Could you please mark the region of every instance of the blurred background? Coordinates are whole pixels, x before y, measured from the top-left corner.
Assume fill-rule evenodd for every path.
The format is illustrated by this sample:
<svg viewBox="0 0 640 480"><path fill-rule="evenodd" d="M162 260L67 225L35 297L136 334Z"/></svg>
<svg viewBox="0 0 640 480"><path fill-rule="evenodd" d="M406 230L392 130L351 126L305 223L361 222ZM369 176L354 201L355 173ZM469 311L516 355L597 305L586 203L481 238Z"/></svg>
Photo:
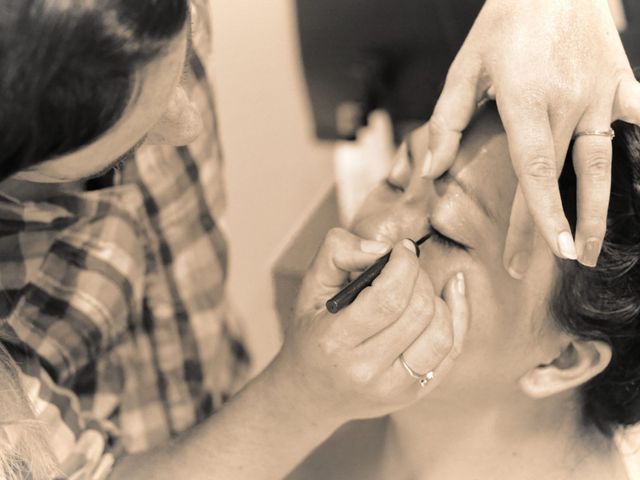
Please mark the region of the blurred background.
<svg viewBox="0 0 640 480"><path fill-rule="evenodd" d="M214 40L214 77L221 139L225 154L228 199L227 226L231 251L228 291L236 311L251 328L247 330L256 368L261 368L277 350L280 342L280 324L290 314L298 282L328 227L347 224L366 193L386 172L396 143L403 135L428 119L449 66L484 1L480 0L210 0L213 14ZM640 66L640 2L636 0L610 0L610 5L632 63Z"/></svg>
<svg viewBox="0 0 640 480"><path fill-rule="evenodd" d="M252 328L247 329L249 345L254 353L255 368L262 366L278 348L280 335L274 300L271 271L275 261L300 226L333 186L333 143L316 141L298 47L295 2L286 0L212 0L214 40L214 76L221 140L225 155L228 204L227 214L230 254L229 296L237 311Z"/></svg>

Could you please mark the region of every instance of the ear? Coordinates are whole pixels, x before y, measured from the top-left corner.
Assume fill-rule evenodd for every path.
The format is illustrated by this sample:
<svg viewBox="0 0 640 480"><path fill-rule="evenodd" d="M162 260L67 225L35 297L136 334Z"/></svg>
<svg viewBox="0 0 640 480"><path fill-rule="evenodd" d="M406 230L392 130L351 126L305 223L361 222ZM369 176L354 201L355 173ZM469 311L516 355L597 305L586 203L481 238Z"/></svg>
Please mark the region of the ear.
<svg viewBox="0 0 640 480"><path fill-rule="evenodd" d="M182 86L178 86L175 91L164 113L147 134L146 139L146 144L161 145L182 146L187 145L192 142L202 133L203 127L203 122L202 117L195 104L191 102L186 92Z"/></svg>
<svg viewBox="0 0 640 480"><path fill-rule="evenodd" d="M519 381L520 386L524 393L533 398L544 398L582 385L603 371L611 361L611 347L604 341L572 339L563 350L551 363L537 366L526 373Z"/></svg>

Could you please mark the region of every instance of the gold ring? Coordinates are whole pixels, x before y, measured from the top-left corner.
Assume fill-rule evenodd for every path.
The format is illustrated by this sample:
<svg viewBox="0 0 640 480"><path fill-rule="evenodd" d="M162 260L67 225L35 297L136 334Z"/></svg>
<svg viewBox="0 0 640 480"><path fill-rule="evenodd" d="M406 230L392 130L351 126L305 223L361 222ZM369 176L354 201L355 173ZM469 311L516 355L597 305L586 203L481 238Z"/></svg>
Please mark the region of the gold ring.
<svg viewBox="0 0 640 480"><path fill-rule="evenodd" d="M425 387L434 377L434 372L430 371L425 374L420 374L414 370L409 366L404 358L402 353L399 358L399 359L403 366L410 375L412 377L419 381L420 387Z"/></svg>
<svg viewBox="0 0 640 480"><path fill-rule="evenodd" d="M605 136L611 139L615 138L615 133L613 129L610 128L606 130L599 130L595 129L591 130L585 130L574 133L574 139L581 136Z"/></svg>

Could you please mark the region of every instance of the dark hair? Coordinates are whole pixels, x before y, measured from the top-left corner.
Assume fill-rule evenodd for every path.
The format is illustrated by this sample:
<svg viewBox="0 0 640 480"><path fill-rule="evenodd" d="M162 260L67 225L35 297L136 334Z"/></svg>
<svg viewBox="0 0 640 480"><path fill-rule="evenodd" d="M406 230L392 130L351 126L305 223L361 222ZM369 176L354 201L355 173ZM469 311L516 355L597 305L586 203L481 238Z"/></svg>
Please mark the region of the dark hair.
<svg viewBox="0 0 640 480"><path fill-rule="evenodd" d="M595 268L584 267L575 262L559 261L560 271L550 308L556 323L566 331L580 338L604 341L612 347L612 358L607 368L581 388L582 413L587 424L594 425L606 435L611 435L617 426L627 426L640 422L640 130L637 126L618 121L613 126L614 131L611 192L607 221L607 228L600 257ZM575 233L576 217L576 179L569 154L559 181L565 212Z"/></svg>
<svg viewBox="0 0 640 480"><path fill-rule="evenodd" d="M0 6L0 181L20 170L61 154L69 152L89 143L103 133L119 119L133 93L133 74L147 62L156 56L183 27L188 17L188 0L96 0L89 2L81 0L3 0Z"/></svg>

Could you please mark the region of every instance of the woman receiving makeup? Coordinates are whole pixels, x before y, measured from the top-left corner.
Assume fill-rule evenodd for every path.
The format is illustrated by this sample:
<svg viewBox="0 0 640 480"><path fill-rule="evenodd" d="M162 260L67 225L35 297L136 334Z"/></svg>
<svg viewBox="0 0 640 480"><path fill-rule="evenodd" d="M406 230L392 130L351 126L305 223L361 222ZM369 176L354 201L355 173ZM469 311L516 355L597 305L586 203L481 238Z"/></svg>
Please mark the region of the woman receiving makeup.
<svg viewBox="0 0 640 480"><path fill-rule="evenodd" d="M424 400L380 419L353 422L345 426L309 457L289 479L430 479L591 479L632 480L638 478L638 449L628 449L629 429L640 420L640 235L640 128L621 122L614 123L612 186L604 248L597 265L592 268L556 258L543 240L536 235L531 264L525 278L515 279L503 268L502 257L511 203L517 187L505 134L494 103L485 103L463 136L459 154L450 169L433 181L421 178L421 154L428 146L428 125L414 133L401 148L387 180L371 193L354 221L353 232L368 238L393 239L420 236L426 218L433 234L421 247L420 265L430 277L436 297L449 298L449 278L459 272L465 274L469 312L469 327L462 352L447 376L434 376L438 386ZM576 227L576 179L569 157L559 183L569 222ZM427 358L418 350L405 352L404 358L411 369L423 373L431 369Z"/></svg>
<svg viewBox="0 0 640 480"><path fill-rule="evenodd" d="M466 284L467 264L453 262L434 273L419 263L434 260L430 250L447 242L473 250L471 238L458 238L431 215L414 215L405 236L392 221L376 235L362 227L357 235L341 230L331 231L305 278L295 319L288 327L282 349L268 367L234 396L247 365L247 355L223 298L227 254L218 221L222 189L215 117L198 113L213 106L199 47L208 44L205 1L199 0L0 0L0 282L0 311L4 356L1 364L0 475L5 478L188 478L280 478L348 420L384 416L437 393L461 351L468 317L466 294L480 289ZM615 62L594 62L620 67L606 85L609 94L624 74L624 55L598 0L568 13L581 14L569 46L580 47L581 34L603 40L598 61L608 52ZM323 308L326 300L337 293L351 274L360 271L391 250L390 260L378 278L349 305L333 316ZM488 2L479 29L502 18L501 2ZM433 227L435 232L419 262L413 242ZM527 2L509 3L521 26L528 24ZM408 188L393 177L385 194L389 200ZM407 198L407 212L426 213L420 196ZM586 77L600 79L601 70L589 69ZM474 97L476 85L463 81ZM512 45L494 40L488 47ZM561 15L554 9L548 17L557 20ZM549 37L562 46L566 38ZM580 57L592 67L591 55ZM466 118L461 112L446 119ZM549 71L565 71L553 64Z"/></svg>

